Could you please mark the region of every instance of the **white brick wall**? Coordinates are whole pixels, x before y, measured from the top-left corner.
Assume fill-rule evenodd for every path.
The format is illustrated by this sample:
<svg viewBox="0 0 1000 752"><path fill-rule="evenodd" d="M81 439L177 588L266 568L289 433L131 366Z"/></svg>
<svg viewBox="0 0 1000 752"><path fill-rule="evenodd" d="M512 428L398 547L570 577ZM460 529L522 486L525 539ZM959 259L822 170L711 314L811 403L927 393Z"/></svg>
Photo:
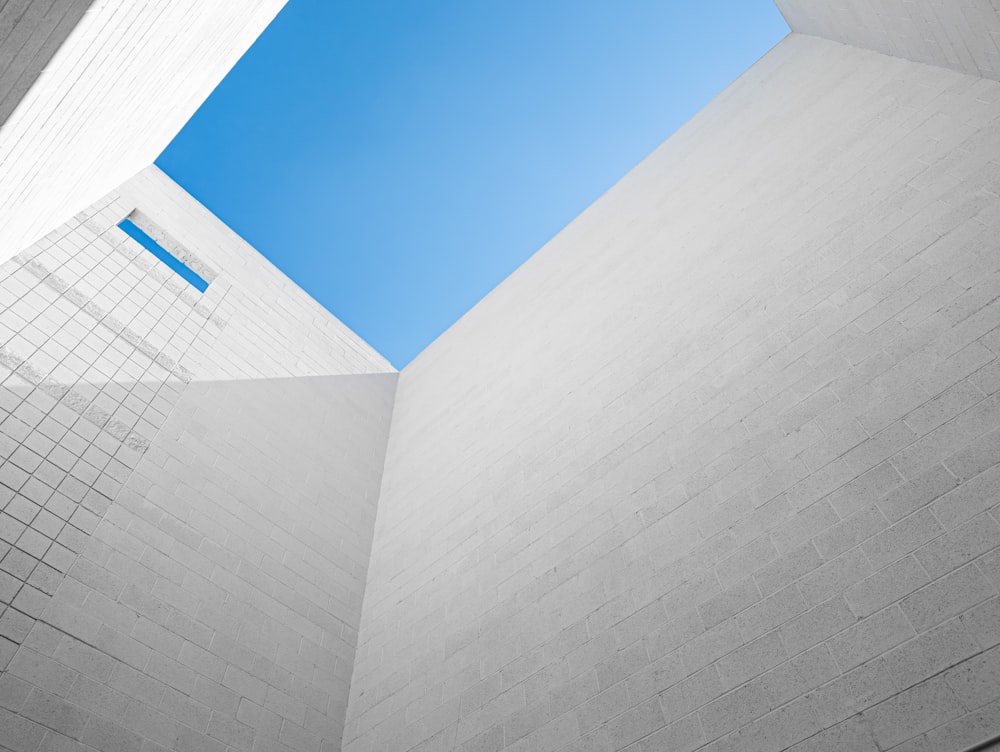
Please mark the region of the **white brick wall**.
<svg viewBox="0 0 1000 752"><path fill-rule="evenodd" d="M1000 8L989 0L842 0L775 0L793 31L819 36L921 62L947 67L977 76L1000 79Z"/></svg>
<svg viewBox="0 0 1000 752"><path fill-rule="evenodd" d="M0 292L0 748L16 750L227 750L339 750L396 376L384 360L154 167L4 264ZM208 290L202 295L117 228L117 223L136 208L214 271Z"/></svg>
<svg viewBox="0 0 1000 752"><path fill-rule="evenodd" d="M793 34L420 355L399 377L344 741L348 752L419 750L810 752L821 750L959 750L1000 730L1000 607L998 478L1000 471L1000 257L997 245L1000 84L812 37Z"/></svg>
<svg viewBox="0 0 1000 752"><path fill-rule="evenodd" d="M197 0L102 0L93 3L0 130L0 262L5 260L151 164L284 4L284 0L239 0L220 3ZM45 32L47 13L57 13L65 3L11 0L4 7L26 6L27 19L19 25L33 39Z"/></svg>

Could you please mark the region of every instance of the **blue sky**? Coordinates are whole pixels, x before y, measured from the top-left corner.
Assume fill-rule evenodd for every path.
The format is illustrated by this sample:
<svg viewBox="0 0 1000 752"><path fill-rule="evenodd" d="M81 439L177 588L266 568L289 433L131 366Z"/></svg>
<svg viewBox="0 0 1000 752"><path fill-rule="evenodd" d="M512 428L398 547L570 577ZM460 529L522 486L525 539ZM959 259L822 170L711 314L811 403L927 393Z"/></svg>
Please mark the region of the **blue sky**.
<svg viewBox="0 0 1000 752"><path fill-rule="evenodd" d="M158 160L157 164L320 302L400 368L783 37L789 30L770 0L289 0L287 6Z"/></svg>

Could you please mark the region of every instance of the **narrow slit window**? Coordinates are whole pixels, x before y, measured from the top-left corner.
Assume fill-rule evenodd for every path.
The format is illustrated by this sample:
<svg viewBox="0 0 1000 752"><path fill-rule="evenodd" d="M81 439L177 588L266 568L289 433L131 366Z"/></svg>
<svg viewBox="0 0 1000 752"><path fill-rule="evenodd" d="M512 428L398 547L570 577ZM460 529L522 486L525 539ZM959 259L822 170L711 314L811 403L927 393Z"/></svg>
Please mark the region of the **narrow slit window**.
<svg viewBox="0 0 1000 752"><path fill-rule="evenodd" d="M209 283L201 276L186 264L163 247L145 232L137 226L129 219L124 219L118 225L122 230L169 267L194 287L204 294Z"/></svg>

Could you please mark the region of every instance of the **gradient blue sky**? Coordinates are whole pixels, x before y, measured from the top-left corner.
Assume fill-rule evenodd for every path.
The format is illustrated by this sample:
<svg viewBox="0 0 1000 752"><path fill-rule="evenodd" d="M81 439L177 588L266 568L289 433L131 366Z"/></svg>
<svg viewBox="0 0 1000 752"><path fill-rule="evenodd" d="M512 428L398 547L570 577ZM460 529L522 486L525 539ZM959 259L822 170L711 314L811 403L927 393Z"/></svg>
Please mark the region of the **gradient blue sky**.
<svg viewBox="0 0 1000 752"><path fill-rule="evenodd" d="M400 368L783 37L789 29L770 0L292 0L158 160L157 164L320 302Z"/></svg>

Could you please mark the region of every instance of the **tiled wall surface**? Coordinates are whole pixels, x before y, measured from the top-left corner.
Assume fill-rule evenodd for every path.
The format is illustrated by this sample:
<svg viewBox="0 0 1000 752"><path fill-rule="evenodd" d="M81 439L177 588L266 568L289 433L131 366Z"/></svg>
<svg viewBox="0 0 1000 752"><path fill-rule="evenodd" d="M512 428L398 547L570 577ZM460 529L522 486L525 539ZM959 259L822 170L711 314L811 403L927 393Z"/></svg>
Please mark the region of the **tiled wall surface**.
<svg viewBox="0 0 1000 752"><path fill-rule="evenodd" d="M793 34L426 350L399 377L344 740L347 752L443 751L814 752L955 752L1000 730L1000 233L1000 84L808 36Z"/></svg>
<svg viewBox="0 0 1000 752"><path fill-rule="evenodd" d="M339 748L396 375L369 347L314 302L154 168L3 265L0 319L0 647L0 747L15 750L330 750ZM136 208L217 273L201 295L115 226Z"/></svg>
<svg viewBox="0 0 1000 752"><path fill-rule="evenodd" d="M947 67L974 75L1000 80L1000 8L990 0L775 0L793 31L827 38L926 63Z"/></svg>
<svg viewBox="0 0 1000 752"><path fill-rule="evenodd" d="M9 0L0 3L0 92L4 93L5 75L16 76L10 91L21 101L0 129L0 263L130 178L154 160L282 7L285 0L229 0L217 3L198 0L103 0L93 3L88 0ZM26 95L17 87L46 56L46 66ZM57 51L50 49L58 36L69 34ZM66 28L84 8L88 8L71 32ZM38 54L25 50L24 44L41 46Z"/></svg>
<svg viewBox="0 0 1000 752"><path fill-rule="evenodd" d="M196 752L268 750L298 752L339 749L395 375L192 382L102 518L93 522L92 534L11 660L0 683L0 742L16 750L182 750Z"/></svg>

